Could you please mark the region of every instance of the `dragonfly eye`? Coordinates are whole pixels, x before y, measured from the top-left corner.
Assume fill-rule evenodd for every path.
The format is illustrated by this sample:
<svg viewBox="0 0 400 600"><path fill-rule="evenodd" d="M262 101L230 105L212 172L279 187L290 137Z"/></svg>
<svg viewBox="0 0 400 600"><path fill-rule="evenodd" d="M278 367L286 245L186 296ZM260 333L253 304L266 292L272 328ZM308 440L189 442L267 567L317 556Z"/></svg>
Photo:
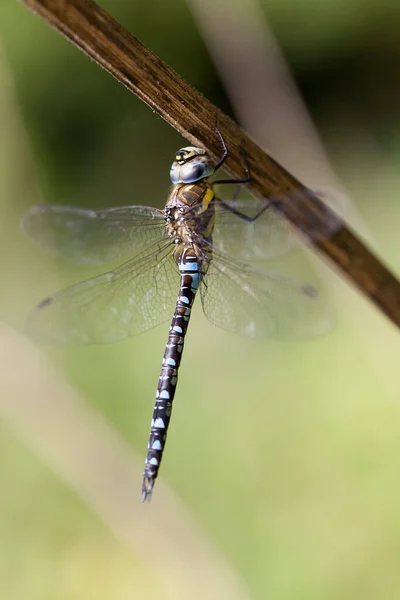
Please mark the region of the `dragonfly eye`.
<svg viewBox="0 0 400 600"><path fill-rule="evenodd" d="M175 160L170 171L170 177L173 184L182 183L193 183L209 176L214 172L214 165L203 149L192 147L187 147L178 151L175 156Z"/></svg>

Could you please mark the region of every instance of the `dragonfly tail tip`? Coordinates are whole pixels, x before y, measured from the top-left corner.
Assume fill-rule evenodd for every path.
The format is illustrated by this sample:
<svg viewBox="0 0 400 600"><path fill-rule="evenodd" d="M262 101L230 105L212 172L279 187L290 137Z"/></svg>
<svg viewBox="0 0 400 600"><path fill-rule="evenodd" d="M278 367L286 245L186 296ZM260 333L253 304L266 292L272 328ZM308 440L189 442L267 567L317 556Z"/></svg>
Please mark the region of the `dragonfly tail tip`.
<svg viewBox="0 0 400 600"><path fill-rule="evenodd" d="M148 478L149 477L144 477L143 481L142 492L142 503L146 502L150 503L152 496L152 492L154 484L154 479Z"/></svg>

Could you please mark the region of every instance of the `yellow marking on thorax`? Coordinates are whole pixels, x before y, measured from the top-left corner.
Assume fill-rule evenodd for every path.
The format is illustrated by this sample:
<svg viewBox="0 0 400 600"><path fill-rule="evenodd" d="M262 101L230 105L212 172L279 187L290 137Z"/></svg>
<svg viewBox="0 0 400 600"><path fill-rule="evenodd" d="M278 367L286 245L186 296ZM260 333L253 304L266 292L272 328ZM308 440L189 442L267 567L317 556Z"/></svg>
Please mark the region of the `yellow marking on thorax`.
<svg viewBox="0 0 400 600"><path fill-rule="evenodd" d="M212 189L210 188L208 188L204 196L202 201L203 211L206 211L210 202L214 199L215 195Z"/></svg>

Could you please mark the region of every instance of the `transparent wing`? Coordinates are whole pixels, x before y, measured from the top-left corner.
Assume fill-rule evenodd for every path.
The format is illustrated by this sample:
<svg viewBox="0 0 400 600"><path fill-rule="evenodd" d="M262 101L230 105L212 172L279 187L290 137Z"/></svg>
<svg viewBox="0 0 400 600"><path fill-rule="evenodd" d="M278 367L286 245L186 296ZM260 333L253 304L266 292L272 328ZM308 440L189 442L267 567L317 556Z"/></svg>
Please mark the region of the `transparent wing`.
<svg viewBox="0 0 400 600"><path fill-rule="evenodd" d="M59 255L81 264L92 265L97 265L105 263L137 251L143 247L163 236L165 232L165 223L162 211L152 207L134 206L96 210L91 210L53 205L37 205L30 209L24 216L22 220L22 226L27 235L39 245Z"/></svg>
<svg viewBox="0 0 400 600"><path fill-rule="evenodd" d="M248 265L236 262L220 255L214 256L202 281L201 294L203 309L206 317L213 324L226 330L251 337L270 337L284 339L305 339L322 335L332 328L333 313L327 304L311 286L287 279L271 271L264 269L253 269Z"/></svg>
<svg viewBox="0 0 400 600"><path fill-rule="evenodd" d="M216 219L213 234L213 247L225 254L230 255L239 260L248 261L271 260L281 257L308 241L301 238L301 234L295 231L288 221L281 216L273 207L272 203L267 200L256 200L251 198L247 200L239 200L228 202L215 201ZM328 237L339 228L341 223L340 219L326 216L325 227L321 234ZM242 213L254 221L248 220L241 217L236 213ZM229 205L230 209L225 205Z"/></svg>
<svg viewBox="0 0 400 600"><path fill-rule="evenodd" d="M152 245L151 251L147 249L115 270L60 291L42 301L31 314L28 320L28 336L41 343L58 345L100 343L114 342L143 332L161 323L172 316L179 288L179 273L172 257L173 245L169 242Z"/></svg>

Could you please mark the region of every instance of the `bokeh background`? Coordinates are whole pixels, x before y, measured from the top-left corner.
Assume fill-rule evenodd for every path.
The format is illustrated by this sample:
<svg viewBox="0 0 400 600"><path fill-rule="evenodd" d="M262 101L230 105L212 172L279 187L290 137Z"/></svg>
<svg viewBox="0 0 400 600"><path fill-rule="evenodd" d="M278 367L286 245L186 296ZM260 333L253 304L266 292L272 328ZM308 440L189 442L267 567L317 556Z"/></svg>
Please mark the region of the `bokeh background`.
<svg viewBox="0 0 400 600"><path fill-rule="evenodd" d="M295 257L288 267L317 280L337 312L334 332L319 340L299 344L244 340L211 327L197 306L188 335L165 457L151 506L140 504L141 475L154 396L168 325L115 345L74 349L37 349L23 337L25 316L48 293L93 274L53 258L31 244L19 229L20 216L34 203L47 202L89 207L143 204L163 207L169 185L169 168L174 151L186 142L165 122L20 3L9 0L0 4L0 278L0 412L0 595L8 600L33 599L221 598L357 600L398 599L400 586L400 380L398 370L399 343L396 329L317 256ZM102 0L105 9L220 108L241 119L252 135L309 185L336 187L349 196L345 211L353 225L395 272L400 273L399 209L400 179L400 4L393 0L271 0L226 3ZM239 49L244 70L241 75L232 53Z"/></svg>

